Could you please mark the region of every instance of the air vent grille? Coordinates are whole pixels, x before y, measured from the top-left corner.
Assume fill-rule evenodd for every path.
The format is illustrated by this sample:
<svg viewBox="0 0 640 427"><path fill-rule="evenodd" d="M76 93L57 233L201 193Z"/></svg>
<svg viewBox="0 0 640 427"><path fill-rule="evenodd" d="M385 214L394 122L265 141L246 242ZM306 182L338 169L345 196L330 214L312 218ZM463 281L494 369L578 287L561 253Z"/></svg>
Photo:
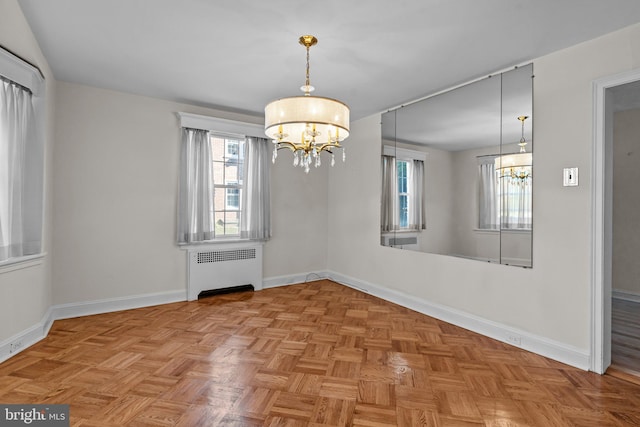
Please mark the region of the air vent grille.
<svg viewBox="0 0 640 427"><path fill-rule="evenodd" d="M237 249L235 250L220 251L204 252L199 252L197 255L197 264L208 263L252 259L256 259L256 249Z"/></svg>

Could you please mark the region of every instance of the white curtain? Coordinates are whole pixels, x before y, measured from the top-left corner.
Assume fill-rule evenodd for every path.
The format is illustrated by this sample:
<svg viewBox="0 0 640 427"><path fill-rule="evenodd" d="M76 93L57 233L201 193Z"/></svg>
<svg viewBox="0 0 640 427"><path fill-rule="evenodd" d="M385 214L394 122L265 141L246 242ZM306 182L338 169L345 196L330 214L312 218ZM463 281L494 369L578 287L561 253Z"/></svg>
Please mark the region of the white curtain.
<svg viewBox="0 0 640 427"><path fill-rule="evenodd" d="M271 236L270 197L270 175L269 168L270 162L268 151L269 144L267 138L247 137L245 143L244 189L242 199L241 237L256 240L268 240Z"/></svg>
<svg viewBox="0 0 640 427"><path fill-rule="evenodd" d="M395 157L382 155L382 174L381 219L381 232L387 232L397 230L399 227L398 209L397 176L396 164Z"/></svg>
<svg viewBox="0 0 640 427"><path fill-rule="evenodd" d="M178 243L189 243L210 240L215 237L215 230L213 206L213 186L211 145L208 131L196 129L182 128L182 137L180 177L178 200Z"/></svg>
<svg viewBox="0 0 640 427"><path fill-rule="evenodd" d="M502 202L501 211L501 227L509 229L530 229L532 226L532 179L530 176L523 179L507 177L502 178L501 198Z"/></svg>
<svg viewBox="0 0 640 427"><path fill-rule="evenodd" d="M35 120L31 93L27 88L0 77L0 262L12 258L41 253L42 208L41 183L42 173L35 170L34 157L41 157L33 150L38 150L37 146Z"/></svg>
<svg viewBox="0 0 640 427"><path fill-rule="evenodd" d="M424 202L424 161L420 160L413 160L409 169L409 187L409 213L408 217L409 221L408 228L412 230L419 230L426 229L425 211Z"/></svg>
<svg viewBox="0 0 640 427"><path fill-rule="evenodd" d="M498 189L495 166L495 160L496 156L484 156L478 158L479 170L479 229L499 229L498 200Z"/></svg>

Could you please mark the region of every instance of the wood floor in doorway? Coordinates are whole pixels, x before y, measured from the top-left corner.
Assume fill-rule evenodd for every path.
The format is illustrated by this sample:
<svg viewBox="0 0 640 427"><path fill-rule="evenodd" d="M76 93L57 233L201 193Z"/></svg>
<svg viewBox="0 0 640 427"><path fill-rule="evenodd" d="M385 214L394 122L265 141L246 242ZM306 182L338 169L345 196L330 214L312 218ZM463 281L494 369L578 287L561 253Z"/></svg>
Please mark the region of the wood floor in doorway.
<svg viewBox="0 0 640 427"><path fill-rule="evenodd" d="M612 360L612 364L606 373L640 384L640 303L616 298L612 298L612 352L611 356Z"/></svg>
<svg viewBox="0 0 640 427"><path fill-rule="evenodd" d="M223 295L200 300L56 321L46 339L0 364L0 403L70 404L71 426L97 427L120 426L460 426L640 426L640 386L614 378L586 372L448 324L341 285L325 280L253 292Z"/></svg>

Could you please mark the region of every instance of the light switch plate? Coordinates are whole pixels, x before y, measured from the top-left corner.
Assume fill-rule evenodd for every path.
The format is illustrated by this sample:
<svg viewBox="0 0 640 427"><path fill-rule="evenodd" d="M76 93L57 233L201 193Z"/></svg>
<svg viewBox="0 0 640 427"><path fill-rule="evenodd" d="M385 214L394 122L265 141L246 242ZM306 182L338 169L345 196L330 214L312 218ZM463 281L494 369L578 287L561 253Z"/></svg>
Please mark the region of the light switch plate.
<svg viewBox="0 0 640 427"><path fill-rule="evenodd" d="M578 169L577 167L574 167L570 168L564 168L563 175L563 185L566 186L578 186Z"/></svg>

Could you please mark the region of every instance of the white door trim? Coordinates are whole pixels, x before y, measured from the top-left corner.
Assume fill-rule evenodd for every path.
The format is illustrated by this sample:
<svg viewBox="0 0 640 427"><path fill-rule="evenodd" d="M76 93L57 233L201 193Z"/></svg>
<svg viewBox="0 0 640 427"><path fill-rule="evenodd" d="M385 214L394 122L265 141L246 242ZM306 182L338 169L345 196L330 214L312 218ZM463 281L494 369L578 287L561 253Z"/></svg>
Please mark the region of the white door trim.
<svg viewBox="0 0 640 427"><path fill-rule="evenodd" d="M592 257L591 280L592 284L591 299L592 318L591 327L591 370L602 375L611 363L611 300L612 286L611 282L612 210L612 167L611 148L612 122L607 120L606 114L612 115L611 97L606 97L607 89L640 80L640 68L622 73L597 79L593 83L593 151L592 174Z"/></svg>

